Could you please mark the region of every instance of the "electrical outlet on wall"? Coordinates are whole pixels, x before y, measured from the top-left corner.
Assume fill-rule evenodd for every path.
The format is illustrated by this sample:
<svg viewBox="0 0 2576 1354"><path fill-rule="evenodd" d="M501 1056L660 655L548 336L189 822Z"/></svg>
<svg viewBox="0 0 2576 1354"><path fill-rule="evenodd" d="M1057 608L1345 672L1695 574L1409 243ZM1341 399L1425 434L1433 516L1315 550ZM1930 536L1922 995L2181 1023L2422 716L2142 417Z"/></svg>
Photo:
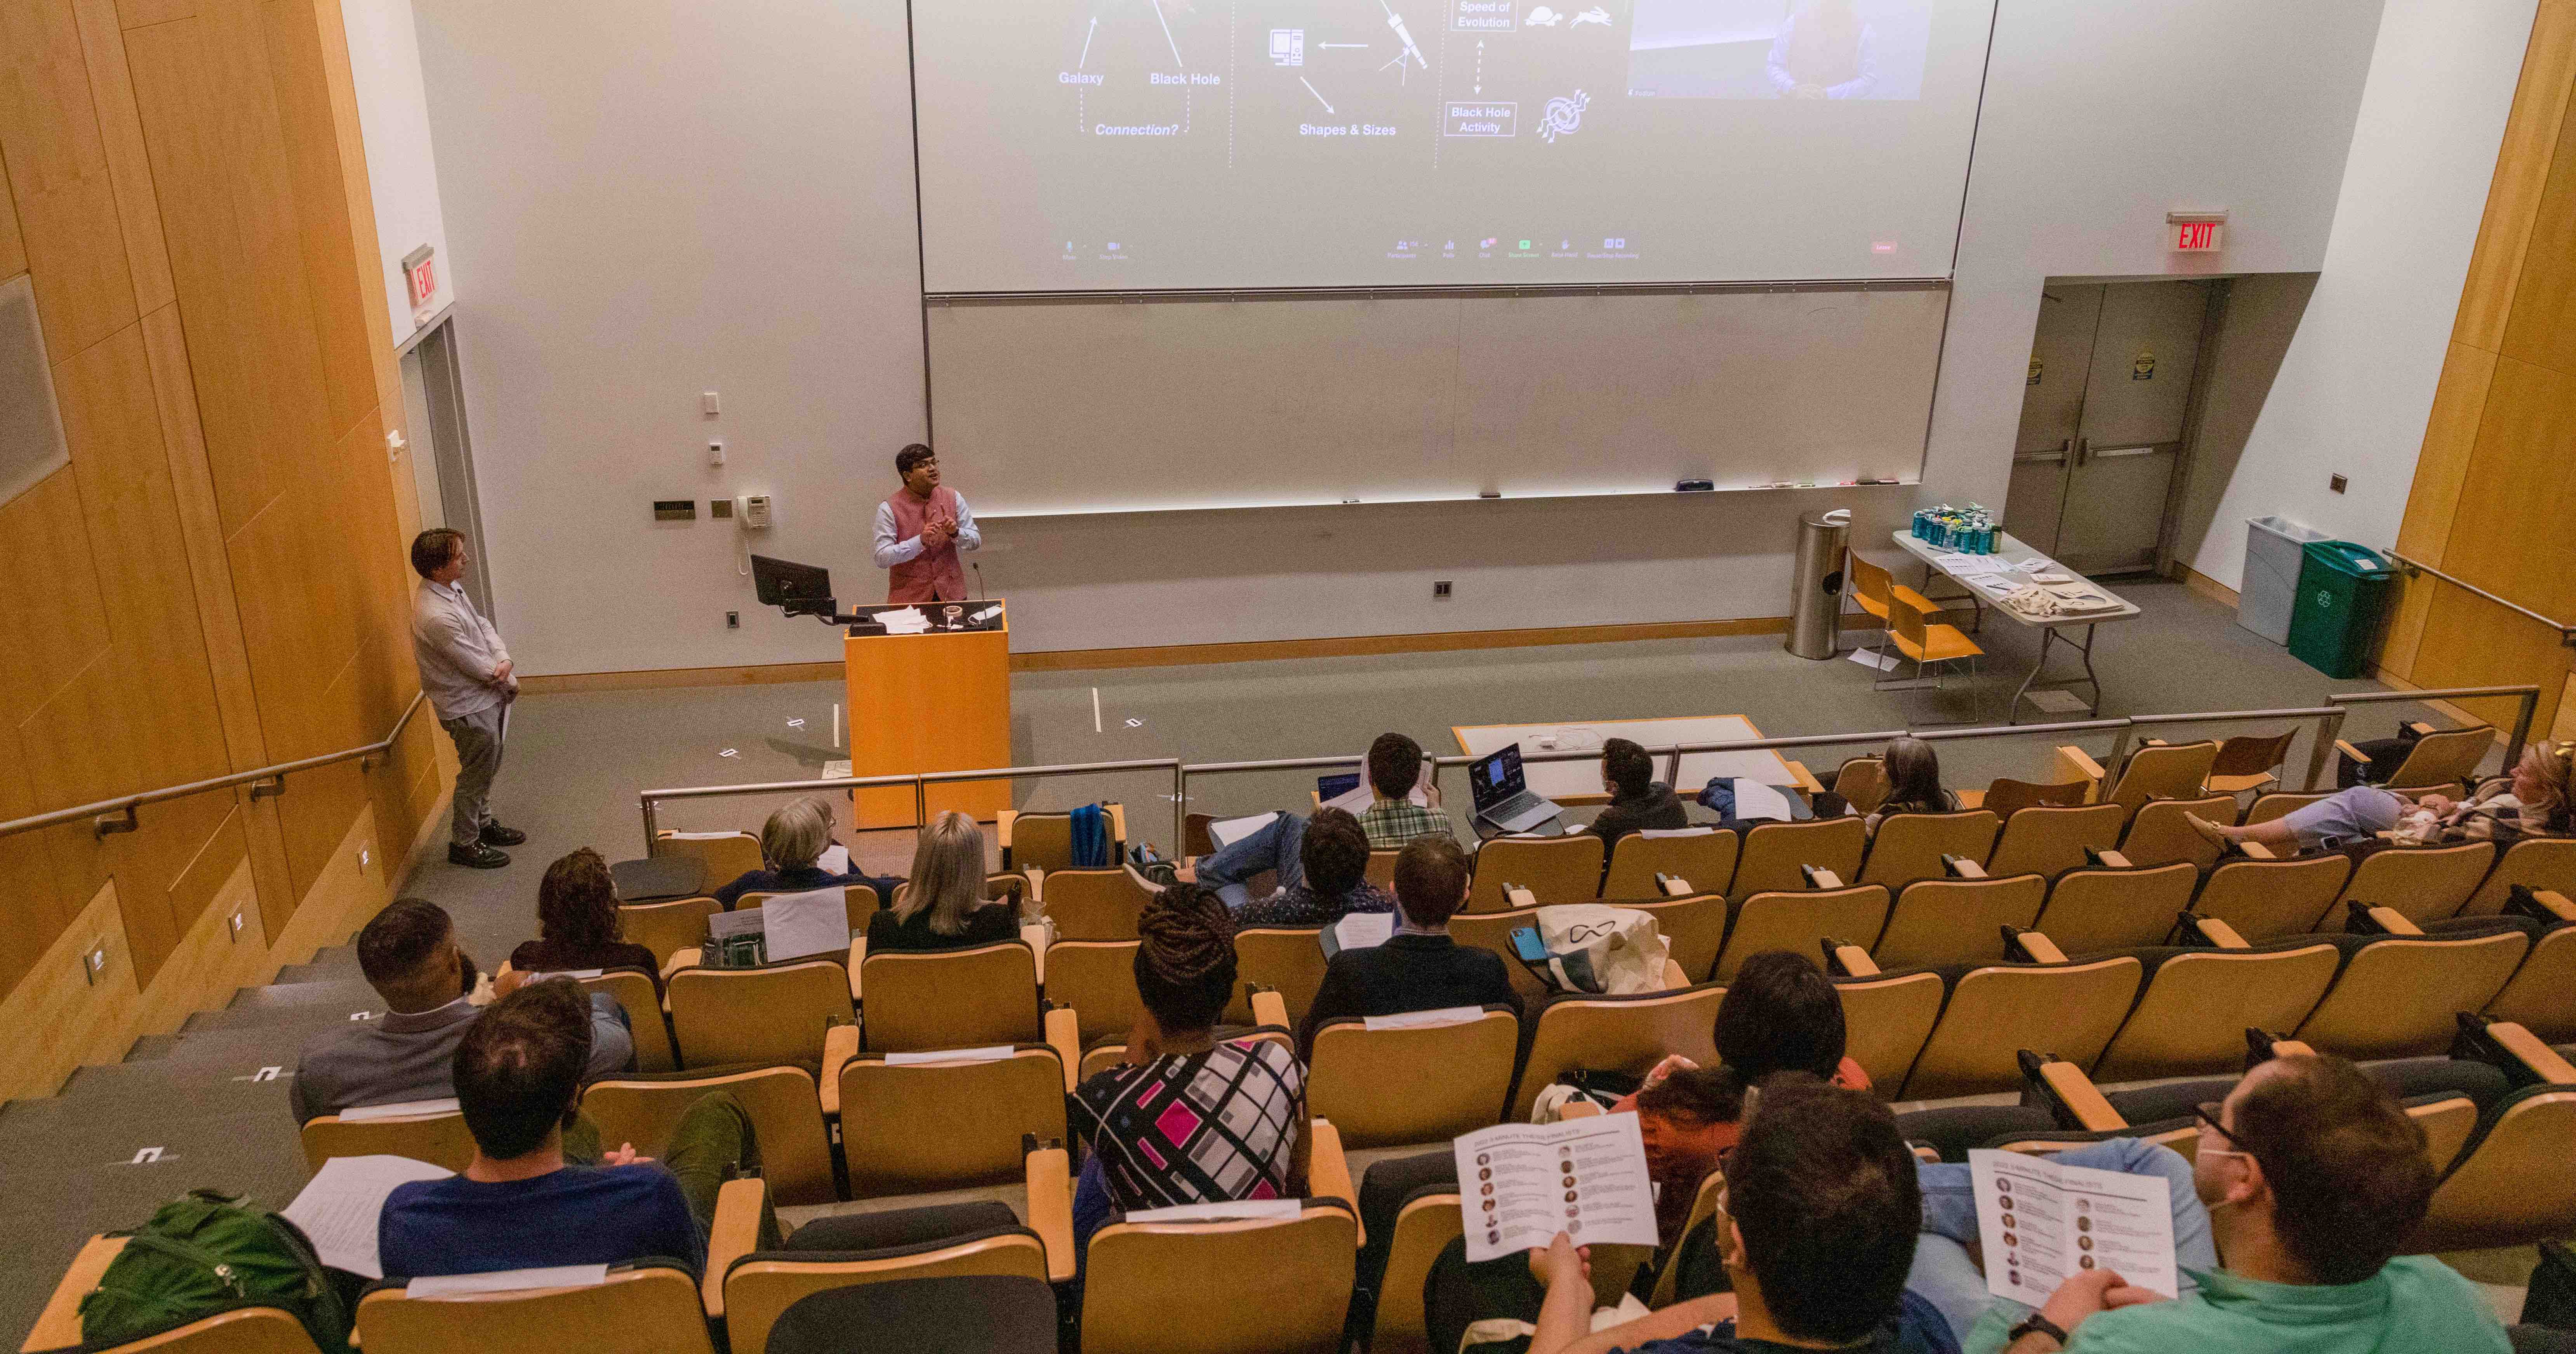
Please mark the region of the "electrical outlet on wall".
<svg viewBox="0 0 2576 1354"><path fill-rule="evenodd" d="M360 870L363 874L372 864L372 849L362 844L358 853L358 865Z"/></svg>
<svg viewBox="0 0 2576 1354"><path fill-rule="evenodd" d="M739 612L734 610L729 610L725 613L726 619L726 629L731 630L738 630L740 625Z"/></svg>
<svg viewBox="0 0 2576 1354"><path fill-rule="evenodd" d="M2330 475L2329 486L2331 493L2342 494L2347 491L2349 482L2347 476L2340 474Z"/></svg>
<svg viewBox="0 0 2576 1354"><path fill-rule="evenodd" d="M82 959L86 983L93 985L100 979L107 964L108 954L106 942L102 939L94 942L83 954Z"/></svg>
<svg viewBox="0 0 2576 1354"><path fill-rule="evenodd" d="M245 927L246 923L242 910L236 909L228 919L228 928L232 939L237 941Z"/></svg>

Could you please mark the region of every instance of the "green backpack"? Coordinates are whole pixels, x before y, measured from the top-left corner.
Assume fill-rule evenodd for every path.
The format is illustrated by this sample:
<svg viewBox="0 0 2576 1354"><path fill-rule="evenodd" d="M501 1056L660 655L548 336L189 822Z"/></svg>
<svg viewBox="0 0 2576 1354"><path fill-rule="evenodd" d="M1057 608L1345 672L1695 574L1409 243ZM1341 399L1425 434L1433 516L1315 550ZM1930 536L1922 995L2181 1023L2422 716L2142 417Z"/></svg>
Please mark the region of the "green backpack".
<svg viewBox="0 0 2576 1354"><path fill-rule="evenodd" d="M129 1241L79 1306L85 1343L108 1345L142 1339L230 1309L273 1306L297 1317L323 1354L348 1354L352 1322L348 1309L302 1230L282 1216L214 1190L199 1189L160 1207L145 1226L123 1234Z"/></svg>

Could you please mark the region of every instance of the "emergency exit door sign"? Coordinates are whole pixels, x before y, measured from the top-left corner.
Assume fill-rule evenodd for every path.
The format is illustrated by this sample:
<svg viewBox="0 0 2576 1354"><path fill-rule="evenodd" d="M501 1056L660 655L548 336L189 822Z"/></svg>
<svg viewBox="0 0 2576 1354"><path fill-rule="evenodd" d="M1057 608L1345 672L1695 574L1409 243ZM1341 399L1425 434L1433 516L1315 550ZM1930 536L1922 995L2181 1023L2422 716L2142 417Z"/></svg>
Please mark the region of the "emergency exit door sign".
<svg viewBox="0 0 2576 1354"><path fill-rule="evenodd" d="M2168 212L2168 248L2174 252L2215 252L2221 248L2226 212Z"/></svg>

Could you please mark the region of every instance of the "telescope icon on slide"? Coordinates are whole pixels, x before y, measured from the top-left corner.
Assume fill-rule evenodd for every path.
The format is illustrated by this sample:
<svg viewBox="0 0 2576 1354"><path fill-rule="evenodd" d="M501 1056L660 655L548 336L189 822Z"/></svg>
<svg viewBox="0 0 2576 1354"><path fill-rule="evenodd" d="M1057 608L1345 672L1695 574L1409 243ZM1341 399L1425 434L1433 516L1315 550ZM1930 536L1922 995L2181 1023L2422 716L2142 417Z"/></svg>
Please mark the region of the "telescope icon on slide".
<svg viewBox="0 0 2576 1354"><path fill-rule="evenodd" d="M1393 11L1387 0L1380 0L1381 8L1387 12L1389 25L1399 40L1401 49L1396 57L1382 65L1380 70L1390 65L1404 69L1408 57L1427 71L1428 63L1409 33L1400 15Z"/></svg>

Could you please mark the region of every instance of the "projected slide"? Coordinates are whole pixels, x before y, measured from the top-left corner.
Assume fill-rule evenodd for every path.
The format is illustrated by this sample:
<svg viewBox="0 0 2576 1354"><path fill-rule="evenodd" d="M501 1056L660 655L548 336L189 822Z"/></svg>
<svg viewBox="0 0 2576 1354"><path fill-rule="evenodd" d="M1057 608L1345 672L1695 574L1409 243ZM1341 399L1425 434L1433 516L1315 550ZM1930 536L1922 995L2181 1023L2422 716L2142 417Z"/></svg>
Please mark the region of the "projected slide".
<svg viewBox="0 0 2576 1354"><path fill-rule="evenodd" d="M912 9L926 280L933 293L1671 281L1828 280L1946 276L1951 262L1992 0L962 0Z"/></svg>

